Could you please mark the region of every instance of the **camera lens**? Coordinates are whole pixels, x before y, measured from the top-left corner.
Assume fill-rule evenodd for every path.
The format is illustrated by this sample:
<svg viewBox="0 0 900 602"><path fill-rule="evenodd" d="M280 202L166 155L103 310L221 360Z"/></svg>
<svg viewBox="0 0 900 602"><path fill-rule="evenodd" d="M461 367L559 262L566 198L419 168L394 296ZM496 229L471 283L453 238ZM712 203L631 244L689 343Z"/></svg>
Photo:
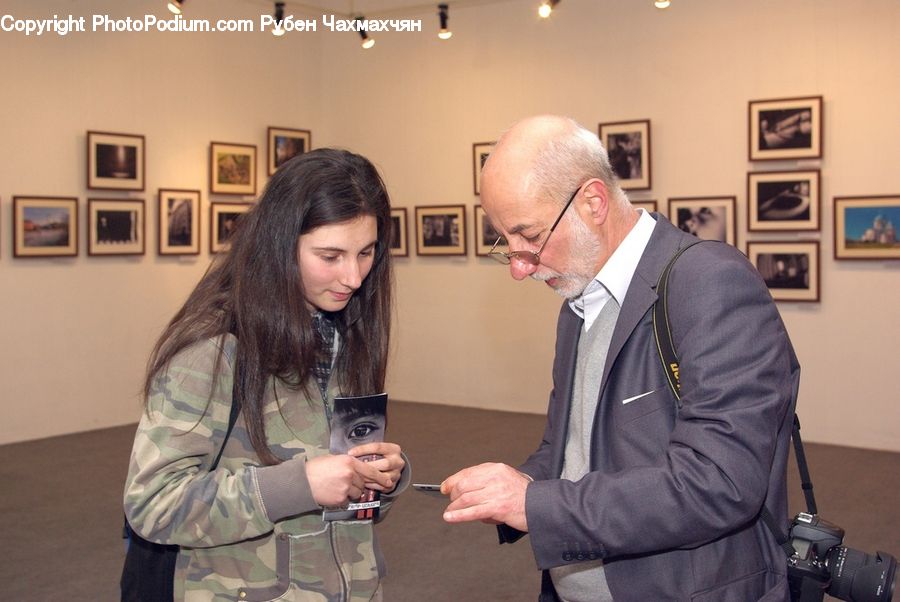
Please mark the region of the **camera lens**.
<svg viewBox="0 0 900 602"><path fill-rule="evenodd" d="M896 559L892 556L880 551L873 555L849 548L837 546L829 550L827 562L831 569L832 582L826 591L829 595L842 600L857 602L888 602L892 600L895 587Z"/></svg>

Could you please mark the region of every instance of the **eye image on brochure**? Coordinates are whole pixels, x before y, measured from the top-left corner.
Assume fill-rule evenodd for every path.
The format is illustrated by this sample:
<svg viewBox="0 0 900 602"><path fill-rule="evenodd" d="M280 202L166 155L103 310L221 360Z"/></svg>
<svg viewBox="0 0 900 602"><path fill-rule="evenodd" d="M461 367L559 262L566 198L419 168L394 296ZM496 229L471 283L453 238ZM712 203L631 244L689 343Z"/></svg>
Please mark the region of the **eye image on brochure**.
<svg viewBox="0 0 900 602"><path fill-rule="evenodd" d="M330 451L334 454L343 454L353 447L367 443L384 441L384 433L386 426L386 409L388 397L386 393L354 397L335 397L331 421ZM323 514L324 520L370 520L378 518L380 506L380 492L368 489L356 502L352 502L345 508L326 510ZM376 455L360 457L361 461L372 461L381 457Z"/></svg>

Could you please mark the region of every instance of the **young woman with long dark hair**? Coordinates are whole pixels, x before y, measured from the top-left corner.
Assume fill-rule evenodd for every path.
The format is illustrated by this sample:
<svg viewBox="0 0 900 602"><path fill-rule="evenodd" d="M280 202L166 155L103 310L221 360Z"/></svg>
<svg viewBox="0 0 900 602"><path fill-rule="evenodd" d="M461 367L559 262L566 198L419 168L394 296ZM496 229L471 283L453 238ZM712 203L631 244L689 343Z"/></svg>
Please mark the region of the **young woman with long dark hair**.
<svg viewBox="0 0 900 602"><path fill-rule="evenodd" d="M145 411L136 434L125 492L125 514L133 530L151 542L181 545L175 572L175 600L380 600L380 579L384 572L371 521L323 521L322 509L343 506L369 489L383 492L381 516L409 479L400 447L391 443L368 443L337 455L329 453L329 420L333 398L383 392L392 309L391 228L389 199L381 178L369 160L346 151L319 148L290 160L274 175L258 203L242 217L225 254L219 255L164 331L150 355L144 388ZM231 434L225 439L231 407L239 403L240 414ZM382 458L367 463L358 459L374 453ZM221 447L223 452L214 470L210 470Z"/></svg>

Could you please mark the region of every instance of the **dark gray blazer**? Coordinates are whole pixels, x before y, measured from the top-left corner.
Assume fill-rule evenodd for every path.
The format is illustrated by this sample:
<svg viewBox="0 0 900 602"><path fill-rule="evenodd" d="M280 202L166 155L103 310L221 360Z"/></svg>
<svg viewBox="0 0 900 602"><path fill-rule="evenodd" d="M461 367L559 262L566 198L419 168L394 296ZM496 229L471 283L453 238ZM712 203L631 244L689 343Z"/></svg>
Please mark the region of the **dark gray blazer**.
<svg viewBox="0 0 900 602"><path fill-rule="evenodd" d="M611 342L592 433L591 472L578 482L560 481L578 340L583 321L564 303L559 316L552 388L543 442L520 468L535 479L527 488L526 509L531 544L539 568L545 570L542 600L556 600L546 568L602 557L609 587L616 601L706 600L713 601L787 600L786 556L758 516L764 503L787 531L786 465L800 369L781 318L763 280L739 250L722 243L702 243L686 251L676 262L669 281L669 317L681 370L681 408L667 384L654 339L651 317L659 275L677 249L694 239L657 214L657 224L624 298ZM500 540L513 542L521 534L503 525Z"/></svg>

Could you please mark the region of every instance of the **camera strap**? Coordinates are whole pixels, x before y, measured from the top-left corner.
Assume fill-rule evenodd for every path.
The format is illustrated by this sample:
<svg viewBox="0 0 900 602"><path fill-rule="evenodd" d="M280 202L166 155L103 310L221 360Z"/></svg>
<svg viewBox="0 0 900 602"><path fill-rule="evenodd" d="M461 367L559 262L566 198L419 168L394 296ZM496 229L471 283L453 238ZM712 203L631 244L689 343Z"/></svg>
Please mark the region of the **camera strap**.
<svg viewBox="0 0 900 602"><path fill-rule="evenodd" d="M667 296L669 276L676 261L688 248L705 241L695 240L677 250L662 271L657 284L657 300L654 305L652 314L654 334L658 352L670 388L675 396L678 410L682 407L680 391L680 376L678 358L675 350L668 318ZM817 510L808 469L800 435L800 426L799 419L795 412L791 435L801 479L801 483L808 509L810 514L816 514ZM788 535L779 525L764 504L759 516L789 557L794 555L795 551L789 541Z"/></svg>

